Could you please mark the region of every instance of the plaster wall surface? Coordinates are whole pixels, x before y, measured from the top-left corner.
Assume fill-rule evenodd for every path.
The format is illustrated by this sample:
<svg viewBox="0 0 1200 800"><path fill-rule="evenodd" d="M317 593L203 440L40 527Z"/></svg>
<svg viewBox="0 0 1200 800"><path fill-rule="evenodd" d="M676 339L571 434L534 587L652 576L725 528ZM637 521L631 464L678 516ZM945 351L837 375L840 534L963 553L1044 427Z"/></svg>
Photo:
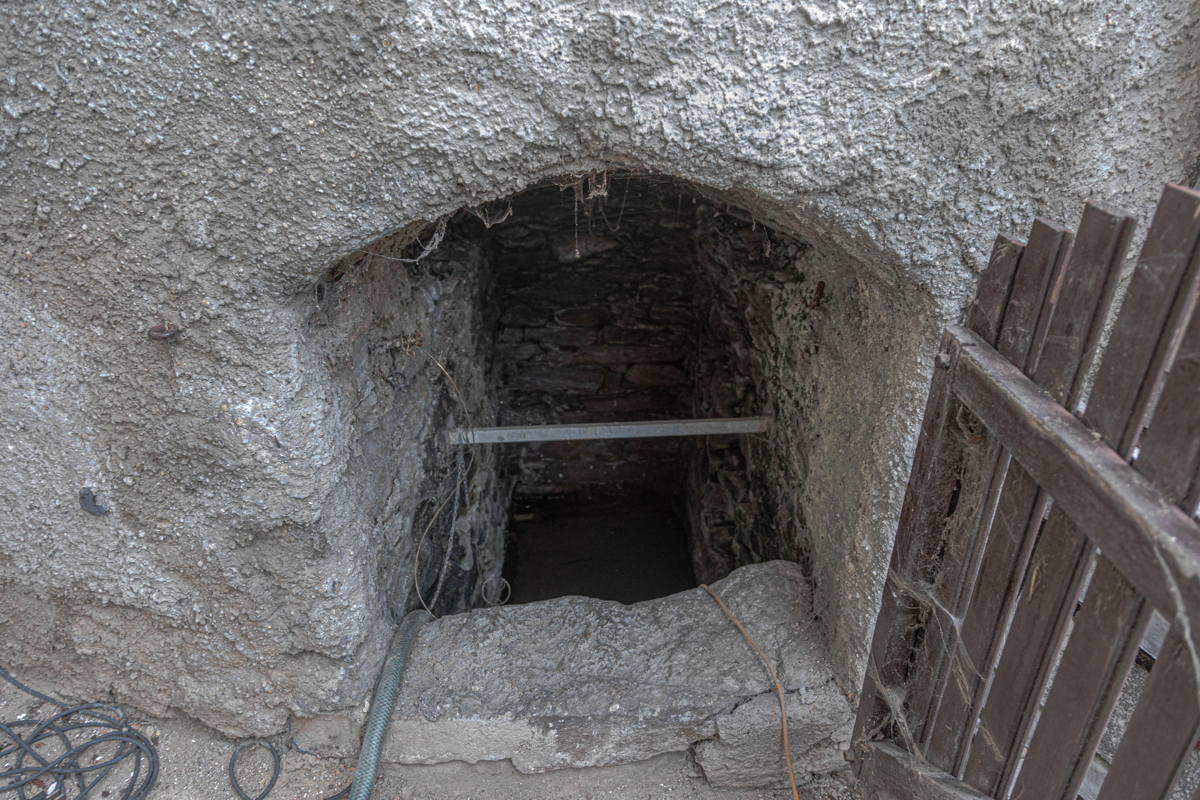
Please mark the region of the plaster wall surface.
<svg viewBox="0 0 1200 800"><path fill-rule="evenodd" d="M0 30L0 342L0 662L71 692L193 715L229 733L280 731L286 718L359 702L372 681L388 631L378 565L354 558L364 526L348 523L355 396L325 361L337 343L311 333L311 297L332 263L384 235L513 193L546 177L618 166L654 169L709 187L815 247L855 254L862 286L886 300L895 286L910 282L930 301L886 386L860 374L846 394L885 393L896 412L859 431L849 482L821 535L855 544L860 590L826 620L831 660L851 687L861 672L938 322L959 312L994 233L1040 214L1072 223L1080 201L1099 197L1147 217L1162 181L1185 179L1200 153L1197 7L1193 2L787 3L776 0L657 3L367 1L360 4L6 3ZM92 517L77 502L80 487L96 488L109 513ZM183 330L172 342L149 341L145 329L166 318ZM272 554L266 564L247 557L254 541Z"/></svg>

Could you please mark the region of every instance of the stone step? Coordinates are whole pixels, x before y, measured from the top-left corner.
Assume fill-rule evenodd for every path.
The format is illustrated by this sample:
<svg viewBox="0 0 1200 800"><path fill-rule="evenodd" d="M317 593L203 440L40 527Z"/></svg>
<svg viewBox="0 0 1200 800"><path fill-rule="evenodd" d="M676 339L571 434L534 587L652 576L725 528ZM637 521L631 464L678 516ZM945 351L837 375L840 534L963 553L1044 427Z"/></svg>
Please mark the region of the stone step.
<svg viewBox="0 0 1200 800"><path fill-rule="evenodd" d="M385 747L384 761L399 764L507 761L520 773L626 764L668 753L690 753L699 773L715 786L778 786L785 782L777 702L765 669L736 628L702 589L630 605L575 596L445 617L427 624L419 636L405 677ZM777 561L743 567L713 585L773 662L786 693L793 758L801 781L843 769L854 709L834 680L811 608L809 586L795 563Z"/></svg>

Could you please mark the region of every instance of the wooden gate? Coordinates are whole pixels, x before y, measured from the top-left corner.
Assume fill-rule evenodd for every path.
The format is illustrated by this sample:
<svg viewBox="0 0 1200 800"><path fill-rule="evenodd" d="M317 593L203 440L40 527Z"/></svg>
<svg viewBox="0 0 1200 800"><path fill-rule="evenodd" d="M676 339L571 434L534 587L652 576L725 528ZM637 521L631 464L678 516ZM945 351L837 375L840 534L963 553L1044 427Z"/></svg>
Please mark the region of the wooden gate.
<svg viewBox="0 0 1200 800"><path fill-rule="evenodd" d="M1196 521L1200 474L1200 193L1180 187L1166 187L1114 324L1106 326L1134 223L1130 217L1088 204L1077 235L1038 219L1026 244L999 237L965 324L948 328L943 338L878 619L854 738L856 767L867 798L974 798L1075 800L1153 613L1162 614L1169 631L1099 789L1100 800L1147 800L1167 796L1196 740L1200 716L1200 531Z"/></svg>

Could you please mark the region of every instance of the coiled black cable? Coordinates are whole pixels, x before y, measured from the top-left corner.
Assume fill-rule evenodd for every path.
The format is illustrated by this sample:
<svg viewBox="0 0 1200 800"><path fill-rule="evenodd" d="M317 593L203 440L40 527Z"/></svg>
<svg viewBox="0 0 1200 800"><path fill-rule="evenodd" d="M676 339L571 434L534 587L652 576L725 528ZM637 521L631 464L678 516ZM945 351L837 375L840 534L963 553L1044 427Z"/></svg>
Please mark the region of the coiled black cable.
<svg viewBox="0 0 1200 800"><path fill-rule="evenodd" d="M159 772L159 757L153 744L131 725L119 709L102 703L72 705L42 693L22 683L0 666L0 677L21 691L61 710L42 720L0 721L0 796L13 792L19 800L55 800L66 796L67 785L73 784L76 792L71 800L87 800L100 784L111 795L111 786L106 781L118 766L132 758L131 774L124 782L117 800L144 800L156 784ZM84 757L105 746L115 748L111 754L88 764ZM59 753L51 757L38 751L48 744L47 751Z"/></svg>
<svg viewBox="0 0 1200 800"><path fill-rule="evenodd" d="M249 740L241 744L233 751L228 764L228 773L231 786L240 800L265 800L274 788L281 774L281 756L273 744L264 740ZM271 759L271 774L265 787L256 795L252 797L246 792L237 775L237 768L239 759L243 752L253 748L261 748L267 751ZM344 800L349 794L351 786L348 786L336 794L327 797L322 800Z"/></svg>
<svg viewBox="0 0 1200 800"><path fill-rule="evenodd" d="M268 742L257 740L241 743L233 752L228 763L228 773L231 786L240 800L264 800L273 789L281 773L281 758L276 748ZM237 776L237 764L242 752L255 747L260 747L267 750L272 760L272 770L271 775L265 787L257 794L252 799L242 786Z"/></svg>

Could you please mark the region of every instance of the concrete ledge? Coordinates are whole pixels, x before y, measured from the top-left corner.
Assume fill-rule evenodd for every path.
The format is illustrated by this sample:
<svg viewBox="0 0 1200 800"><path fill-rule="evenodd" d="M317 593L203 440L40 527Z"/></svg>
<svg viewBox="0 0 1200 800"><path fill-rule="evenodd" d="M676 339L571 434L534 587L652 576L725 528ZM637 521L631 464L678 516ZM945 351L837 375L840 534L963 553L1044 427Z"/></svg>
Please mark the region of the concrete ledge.
<svg viewBox="0 0 1200 800"><path fill-rule="evenodd" d="M697 762L709 781L726 785L769 785L783 781L777 714L769 713L771 686L762 666L731 623L701 589L633 605L576 597L471 612L431 622L421 633L404 682L383 757L392 763L423 764L509 760L521 772L620 764L689 749L698 742ZM792 735L799 773L830 772L841 765L852 722L852 708L834 681L810 606L808 585L795 564L780 561L744 567L714 585L773 660L789 696Z"/></svg>

